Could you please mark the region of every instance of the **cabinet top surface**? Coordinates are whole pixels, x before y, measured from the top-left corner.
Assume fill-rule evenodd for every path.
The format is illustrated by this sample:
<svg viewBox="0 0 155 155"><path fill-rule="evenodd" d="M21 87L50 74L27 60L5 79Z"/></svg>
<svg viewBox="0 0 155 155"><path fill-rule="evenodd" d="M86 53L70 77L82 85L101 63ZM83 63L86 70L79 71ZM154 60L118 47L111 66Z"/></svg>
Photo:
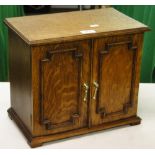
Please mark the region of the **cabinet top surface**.
<svg viewBox="0 0 155 155"><path fill-rule="evenodd" d="M30 16L17 17L11 18L6 18L5 23L22 38L29 44L36 44L48 42L60 41L71 40L74 38L80 38L78 39L88 38L94 36L101 36L125 33L129 33L143 31L147 31L148 27L145 25L127 16L112 8L103 8L105 9L100 9L84 11L77 11L66 13L60 13L40 15Z"/></svg>

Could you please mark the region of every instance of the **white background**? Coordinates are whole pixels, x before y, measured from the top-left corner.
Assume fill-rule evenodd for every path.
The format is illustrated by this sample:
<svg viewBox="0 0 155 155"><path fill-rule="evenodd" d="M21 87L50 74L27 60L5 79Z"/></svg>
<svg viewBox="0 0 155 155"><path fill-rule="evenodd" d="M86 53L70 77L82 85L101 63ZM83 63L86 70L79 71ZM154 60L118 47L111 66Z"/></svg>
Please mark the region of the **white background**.
<svg viewBox="0 0 155 155"><path fill-rule="evenodd" d="M43 5L47 4L45 5L154 5L155 3L155 1L153 0L24 0L26 1L20 0L0 0L0 4L7 5L7 4L14 5L41 5L41 4Z"/></svg>

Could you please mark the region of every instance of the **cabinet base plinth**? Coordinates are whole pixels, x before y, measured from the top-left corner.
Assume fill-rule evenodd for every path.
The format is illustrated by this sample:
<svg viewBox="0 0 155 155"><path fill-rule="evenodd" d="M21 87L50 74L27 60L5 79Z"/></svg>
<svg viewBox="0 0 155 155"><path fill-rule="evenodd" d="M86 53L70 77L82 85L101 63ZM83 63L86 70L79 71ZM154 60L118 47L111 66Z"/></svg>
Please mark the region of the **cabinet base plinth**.
<svg viewBox="0 0 155 155"><path fill-rule="evenodd" d="M42 145L43 143L52 141L62 139L71 137L86 134L91 132L100 131L106 129L107 129L120 126L127 125L131 125L131 126L140 124L141 122L141 118L137 116L135 116L128 118L115 121L102 124L102 125L95 126L90 128L83 128L70 131L54 134L50 135L40 136L34 137L20 119L16 113L11 107L9 110L8 108L8 113L10 118L14 120L17 125L21 130L27 139L28 141L28 143L32 148L37 147Z"/></svg>
<svg viewBox="0 0 155 155"><path fill-rule="evenodd" d="M130 126L133 126L138 125L142 122L141 121L140 119L139 121L131 123L130 122Z"/></svg>

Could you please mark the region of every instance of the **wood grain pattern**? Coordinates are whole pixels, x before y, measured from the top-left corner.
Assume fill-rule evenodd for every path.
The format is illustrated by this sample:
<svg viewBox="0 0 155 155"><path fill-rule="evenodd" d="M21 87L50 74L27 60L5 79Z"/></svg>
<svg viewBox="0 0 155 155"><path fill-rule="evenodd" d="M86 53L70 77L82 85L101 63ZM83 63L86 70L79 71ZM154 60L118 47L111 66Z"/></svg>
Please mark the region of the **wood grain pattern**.
<svg viewBox="0 0 155 155"><path fill-rule="evenodd" d="M87 126L87 109L89 102L83 102L84 94L84 90L83 83L89 83L90 71L90 60L89 56L90 52L90 41L85 41L83 42L74 42L63 44L55 44L46 46L32 47L32 70L33 86L34 93L33 91L34 114L34 135L46 134L55 133ZM45 126L39 123L40 113L40 108L44 114L44 118ZM40 75L40 70L42 71ZM48 128L50 130L45 130Z"/></svg>
<svg viewBox="0 0 155 155"><path fill-rule="evenodd" d="M74 39L84 39L94 37L111 35L118 34L138 32L147 31L148 27L145 25L127 16L112 8L103 8L105 9L100 9L85 11L76 11L68 13L61 13L42 15L34 16L30 16L11 18L6 18L5 23L12 29L29 44L41 44L49 42L57 42L69 40ZM84 35L79 32L82 30L89 30L92 29L96 31L96 33L92 34L84 34ZM96 27L91 27L89 26L94 24L98 24L100 26Z"/></svg>
<svg viewBox="0 0 155 155"><path fill-rule="evenodd" d="M137 84L139 80L137 80L135 84L135 77L139 76L139 72L135 69L140 66L140 64L136 64L140 58L136 56L141 55L142 37L141 33L136 35L120 36L114 38L110 37L109 38L97 39L94 44L94 54L93 69L98 72L93 71L93 81L97 81L99 85L99 88L96 100L92 100L92 116L91 120L93 125L102 124L103 122L107 122L136 115L137 110L136 112L137 98L136 101L133 97L135 88L137 89ZM94 93L94 88L93 86L92 93ZM134 96L136 98L138 96ZM108 44L108 49L107 47Z"/></svg>
<svg viewBox="0 0 155 155"><path fill-rule="evenodd" d="M62 48L60 51L51 51L46 54L49 56L41 60L41 74L42 80L41 78L42 92L41 97L42 101L42 105L43 105L40 110L43 111L44 115L46 115L43 119L43 124L47 125L47 129L51 129L56 128L61 126L72 125L76 124L76 119L78 119L81 105L80 103L81 101L80 95L81 97L81 81L82 53L78 52L78 49L74 48L76 49L66 49L65 52ZM56 63L57 63L57 66L53 67ZM79 55L75 53L80 53ZM48 120L51 119L51 121Z"/></svg>

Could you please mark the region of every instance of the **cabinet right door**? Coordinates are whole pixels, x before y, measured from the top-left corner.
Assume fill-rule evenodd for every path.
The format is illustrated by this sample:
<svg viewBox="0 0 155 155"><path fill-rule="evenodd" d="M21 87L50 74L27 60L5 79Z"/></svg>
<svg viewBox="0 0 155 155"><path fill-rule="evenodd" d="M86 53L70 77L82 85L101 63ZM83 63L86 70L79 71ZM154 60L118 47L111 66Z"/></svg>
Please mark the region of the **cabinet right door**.
<svg viewBox="0 0 155 155"><path fill-rule="evenodd" d="M92 75L91 96L92 100L91 107L91 114L90 125L97 125L129 117L135 116L137 111L137 101L139 82L140 69L143 34L136 34L132 35L126 35L96 39L94 42L93 56Z"/></svg>

